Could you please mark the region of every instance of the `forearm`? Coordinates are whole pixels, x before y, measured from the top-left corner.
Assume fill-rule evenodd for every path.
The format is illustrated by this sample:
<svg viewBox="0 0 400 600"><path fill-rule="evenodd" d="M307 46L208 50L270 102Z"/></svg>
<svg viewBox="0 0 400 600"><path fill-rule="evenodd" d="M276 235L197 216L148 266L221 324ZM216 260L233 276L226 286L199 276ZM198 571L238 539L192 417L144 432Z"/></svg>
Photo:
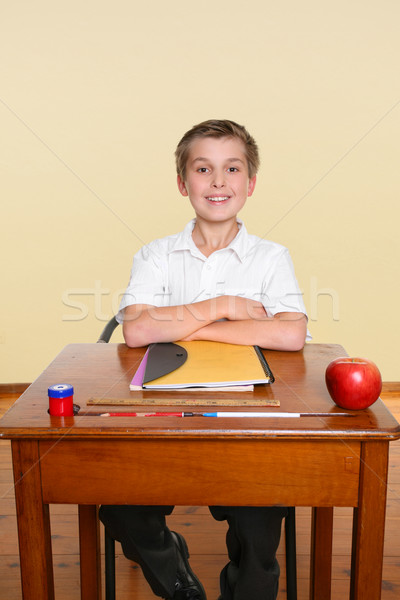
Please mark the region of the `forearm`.
<svg viewBox="0 0 400 600"><path fill-rule="evenodd" d="M274 317L257 320L252 319L231 321L215 322L201 328L192 334L188 339L193 340L205 340L218 341L226 343L249 345L258 345L263 348L267 348L273 350L292 351L299 350L304 346L307 330L307 318L301 313L282 313Z"/></svg>
<svg viewBox="0 0 400 600"><path fill-rule="evenodd" d="M144 346L156 342L170 342L183 339L219 319L225 318L227 314L227 304L223 297L212 299L186 305L163 307L158 307L147 305L137 305L129 306L124 310L123 333L127 346L134 347Z"/></svg>

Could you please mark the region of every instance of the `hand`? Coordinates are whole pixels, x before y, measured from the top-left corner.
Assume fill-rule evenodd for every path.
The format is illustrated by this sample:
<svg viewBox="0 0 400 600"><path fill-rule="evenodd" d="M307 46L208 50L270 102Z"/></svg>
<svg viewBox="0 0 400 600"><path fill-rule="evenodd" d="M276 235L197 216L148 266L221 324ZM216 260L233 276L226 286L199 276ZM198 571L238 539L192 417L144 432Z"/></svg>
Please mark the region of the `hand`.
<svg viewBox="0 0 400 600"><path fill-rule="evenodd" d="M243 297L235 296L224 296L227 306L227 319L232 321L239 320L264 320L268 318L267 314L264 307L261 302Z"/></svg>
<svg viewBox="0 0 400 600"><path fill-rule="evenodd" d="M180 341L186 342L191 341L193 341L200 338L195 335L198 332L194 332L194 333L183 338ZM201 329L200 330L201 332Z"/></svg>

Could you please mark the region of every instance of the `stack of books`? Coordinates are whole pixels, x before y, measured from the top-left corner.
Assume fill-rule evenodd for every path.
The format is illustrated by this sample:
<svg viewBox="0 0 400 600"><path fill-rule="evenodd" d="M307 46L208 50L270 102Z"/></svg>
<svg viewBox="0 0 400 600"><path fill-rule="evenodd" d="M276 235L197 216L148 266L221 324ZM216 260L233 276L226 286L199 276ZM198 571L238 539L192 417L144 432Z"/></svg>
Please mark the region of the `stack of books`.
<svg viewBox="0 0 400 600"><path fill-rule="evenodd" d="M270 368L260 349L256 346L235 345L209 341L194 341L174 343L158 343L150 345L134 376L130 385L130 390L196 390L200 389L212 391L253 391L254 385L272 383L274 378Z"/></svg>

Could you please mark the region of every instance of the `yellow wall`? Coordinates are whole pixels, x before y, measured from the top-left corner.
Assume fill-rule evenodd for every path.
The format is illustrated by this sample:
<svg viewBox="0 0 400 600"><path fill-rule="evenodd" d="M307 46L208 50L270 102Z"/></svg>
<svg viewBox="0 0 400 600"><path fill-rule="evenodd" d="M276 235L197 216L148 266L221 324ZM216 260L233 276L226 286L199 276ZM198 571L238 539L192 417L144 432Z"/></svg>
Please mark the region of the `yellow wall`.
<svg viewBox="0 0 400 600"><path fill-rule="evenodd" d="M116 307L118 294L128 281L132 255L144 242L180 230L191 217L190 207L176 190L173 153L178 138L193 124L207 118L230 118L246 125L259 142L263 162L256 191L241 214L251 232L289 246L310 315L310 328L315 342L343 343L349 354L369 357L378 364L385 380L400 380L398 349L399 317L399 152L400 94L398 74L400 5L396 0L287 0L279 2L269 0L137 1L74 0L2 3L0 29L0 186L2 213L0 362L2 382L31 382L67 342L92 342Z"/></svg>

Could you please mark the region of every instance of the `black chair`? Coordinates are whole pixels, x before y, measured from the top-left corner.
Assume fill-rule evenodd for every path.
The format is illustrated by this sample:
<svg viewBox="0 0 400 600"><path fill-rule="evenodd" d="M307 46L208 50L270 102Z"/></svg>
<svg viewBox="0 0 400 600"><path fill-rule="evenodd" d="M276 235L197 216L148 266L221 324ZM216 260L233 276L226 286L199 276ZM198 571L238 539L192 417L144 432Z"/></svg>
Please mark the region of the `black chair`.
<svg viewBox="0 0 400 600"><path fill-rule="evenodd" d="M296 553L296 534L295 511L295 507L288 507L288 513L285 519L285 539L286 561L286 576L287 600L297 600L297 576ZM115 600L115 541L105 528L105 596L106 600ZM97 342L98 343L108 343L114 331L119 324L114 316L105 326Z"/></svg>
<svg viewBox="0 0 400 600"><path fill-rule="evenodd" d="M97 343L108 343L114 331L119 324L115 317L112 317L112 318L106 325L97 341Z"/></svg>

